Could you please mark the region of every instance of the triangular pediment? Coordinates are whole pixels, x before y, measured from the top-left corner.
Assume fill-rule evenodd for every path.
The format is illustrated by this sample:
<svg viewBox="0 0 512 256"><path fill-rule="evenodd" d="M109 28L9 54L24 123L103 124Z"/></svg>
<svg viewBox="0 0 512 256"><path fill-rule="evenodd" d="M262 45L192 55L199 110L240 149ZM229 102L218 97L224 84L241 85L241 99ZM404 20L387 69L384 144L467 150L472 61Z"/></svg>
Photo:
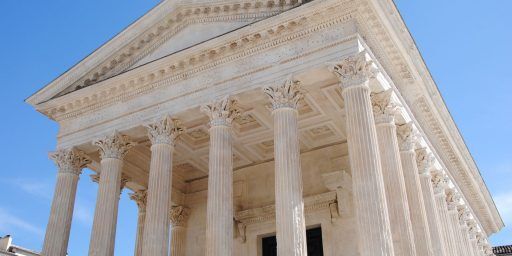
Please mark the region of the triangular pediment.
<svg viewBox="0 0 512 256"><path fill-rule="evenodd" d="M106 79L164 57L225 34L247 25L280 13L299 5L301 1L282 1L278 0L268 1L240 2L234 0L230 1L212 1L205 3L193 3L185 4L174 1L164 1L68 71L29 98L28 102L34 105L56 98L95 84Z"/></svg>

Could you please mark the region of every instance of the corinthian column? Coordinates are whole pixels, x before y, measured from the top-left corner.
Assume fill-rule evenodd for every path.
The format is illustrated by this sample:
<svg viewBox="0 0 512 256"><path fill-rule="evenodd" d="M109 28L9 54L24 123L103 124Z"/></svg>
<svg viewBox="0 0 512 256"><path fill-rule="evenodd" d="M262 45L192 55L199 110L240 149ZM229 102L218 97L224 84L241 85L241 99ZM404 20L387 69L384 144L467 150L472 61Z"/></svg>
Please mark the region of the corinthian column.
<svg viewBox="0 0 512 256"><path fill-rule="evenodd" d="M122 179L121 175L123 163L123 159L129 149L134 145L127 137L116 132L112 135L95 141L93 144L99 147L101 156L101 170L99 180L99 186L93 224L89 251L89 255L94 256L110 256L114 254L114 249L117 219L119 196L121 191Z"/></svg>
<svg viewBox="0 0 512 256"><path fill-rule="evenodd" d="M476 221L474 219L470 219L466 221L468 222L467 223L469 236L471 247L472 252L474 256L480 256L480 254L478 251L477 240L477 236L478 230Z"/></svg>
<svg viewBox="0 0 512 256"><path fill-rule="evenodd" d="M275 175L275 193L276 223L277 255L283 255L298 256L307 255L306 242L306 235L304 213L303 193L302 178L300 160L300 152L298 128L298 113L297 108L299 100L303 97L302 91L298 81L293 81L290 76L283 84L276 87L268 87L264 89L265 94L269 97L272 104L272 113L274 121L274 135Z"/></svg>
<svg viewBox="0 0 512 256"><path fill-rule="evenodd" d="M397 126L397 134L400 151L400 157L402 165L408 203L410 211L411 222L415 241L416 251L418 256L427 256L442 255L440 254L435 254L432 245L429 226L425 206L416 160L416 155L414 151L415 139L413 131L412 123L409 123Z"/></svg>
<svg viewBox="0 0 512 256"><path fill-rule="evenodd" d="M186 251L185 252L186 246L185 242L186 234L186 225L190 212L189 208L182 206L173 206L170 211L169 217L171 225L171 256L184 256Z"/></svg>
<svg viewBox="0 0 512 256"><path fill-rule="evenodd" d="M433 160L432 154L428 152L426 148L422 148L415 151L418 171L420 178L420 182L425 208L428 223L430 232L430 236L434 255L447 256L451 256L450 251L447 250L443 234L443 229L437 208L432 183L430 169L432 168Z"/></svg>
<svg viewBox="0 0 512 256"><path fill-rule="evenodd" d="M47 256L63 256L67 255L67 250L71 225L78 180L83 168L91 162L82 152L74 149L68 150L59 150L50 154L50 158L55 162L59 169L50 214L43 246L42 255Z"/></svg>
<svg viewBox="0 0 512 256"><path fill-rule="evenodd" d="M467 224L466 226L466 222L469 218L470 214L466 206L462 204L461 204L457 206L458 216L458 220L459 228L463 241L464 246L466 250L468 256L476 256L473 251L469 236L469 230Z"/></svg>
<svg viewBox="0 0 512 256"><path fill-rule="evenodd" d="M170 206L169 204L170 200L172 181L172 156L174 149L174 143L183 130L178 121L168 116L160 121L147 126L148 136L152 144L151 149L151 157L149 177L147 197L147 205L143 236L142 255L147 256L167 256L169 251L168 247L169 235L169 221L168 217Z"/></svg>
<svg viewBox="0 0 512 256"><path fill-rule="evenodd" d="M394 115L397 109L395 104L391 102L392 90L388 90L383 92L371 95L372 102L376 125L382 168L384 182L392 234L394 251L396 256L412 256L416 255L416 251L414 238L410 216L410 212L407 197L402 167L400 160Z"/></svg>
<svg viewBox="0 0 512 256"><path fill-rule="evenodd" d="M366 54L363 52L337 63L330 67L332 71L339 78L345 105L348 149L352 174L354 203L359 234L359 246L362 256L371 256L394 255L392 239L387 207L377 136L370 98L369 78L373 77L372 62L366 59Z"/></svg>
<svg viewBox="0 0 512 256"><path fill-rule="evenodd" d="M130 194L130 199L134 200L136 203L138 207L138 217L137 226L136 239L134 255L137 256L141 256L142 254L142 249L143 237L145 217L146 213L147 197L147 191L145 190L141 190L134 193Z"/></svg>
<svg viewBox="0 0 512 256"><path fill-rule="evenodd" d="M206 241L206 256L228 256L232 255L233 243L233 184L232 131L231 124L233 119L239 115L239 111L236 105L236 101L227 98L202 107L201 110L210 117L210 130L209 172L208 183Z"/></svg>
<svg viewBox="0 0 512 256"><path fill-rule="evenodd" d="M446 198L448 213L450 220L451 228L453 235L455 239L454 241L458 255L463 256L468 256L469 253L464 245L462 236L460 232L457 207L459 204L460 196L455 190L450 188L451 189L446 189L445 194L446 192Z"/></svg>
<svg viewBox="0 0 512 256"><path fill-rule="evenodd" d="M452 231L451 224L451 220L448 213L445 190L447 187L447 179L444 174L440 171L436 171L432 173L432 180L434 191L436 204L443 232L443 238L445 242L447 249L448 255L453 256L459 255L455 242L455 238Z"/></svg>

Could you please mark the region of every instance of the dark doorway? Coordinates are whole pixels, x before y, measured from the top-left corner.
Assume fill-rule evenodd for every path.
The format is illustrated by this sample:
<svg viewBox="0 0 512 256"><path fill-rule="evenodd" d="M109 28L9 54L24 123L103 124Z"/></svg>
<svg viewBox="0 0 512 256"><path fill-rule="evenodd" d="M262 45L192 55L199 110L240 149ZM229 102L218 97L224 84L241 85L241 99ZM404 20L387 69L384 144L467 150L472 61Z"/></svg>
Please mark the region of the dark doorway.
<svg viewBox="0 0 512 256"><path fill-rule="evenodd" d="M320 226L319 228L310 229L306 231L307 243L308 256L323 256L322 234ZM262 239L262 256L277 256L277 248L276 235L271 237L266 237Z"/></svg>

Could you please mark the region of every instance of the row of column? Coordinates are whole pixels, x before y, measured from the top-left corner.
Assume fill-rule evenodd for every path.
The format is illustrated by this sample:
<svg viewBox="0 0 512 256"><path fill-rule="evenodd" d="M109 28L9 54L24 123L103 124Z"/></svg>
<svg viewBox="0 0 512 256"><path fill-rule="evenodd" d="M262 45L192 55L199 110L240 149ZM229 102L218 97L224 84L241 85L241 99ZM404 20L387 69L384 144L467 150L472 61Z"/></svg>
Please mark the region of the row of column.
<svg viewBox="0 0 512 256"><path fill-rule="evenodd" d="M339 78L345 105L347 136L353 185L353 192L361 255L432 256L470 255L477 256L484 255L485 239L479 229L473 239L469 220L461 218L467 214L453 190L447 190L446 177L442 172L433 172L433 158L425 148L415 149L416 140L412 124L396 125L395 118L397 109L391 90L372 94L369 83L375 75L375 66L364 52L329 66L331 71ZM304 92L299 82L289 78L282 84L263 89L272 104L274 127L276 230L278 255L307 255L306 239L297 109ZM189 212L184 207L170 207L173 149L176 140L183 130L177 120L166 118L147 126L148 136L151 141L151 161L147 191L139 191L131 195L139 207L139 214L135 255L167 255L169 251L169 219L173 220L171 255L183 255L184 226L180 222ZM206 236L206 256L230 256L233 249L233 144L231 122L241 114L235 100L226 98L200 108L210 119L210 144ZM100 148L101 162L98 196L93 225L89 254L102 256L113 255L119 194L122 184L123 157L134 144L126 136L116 133L93 143ZM66 255L66 251L77 181L82 168L90 162L81 152L74 149L59 151L52 156L60 169L43 251L43 255Z"/></svg>

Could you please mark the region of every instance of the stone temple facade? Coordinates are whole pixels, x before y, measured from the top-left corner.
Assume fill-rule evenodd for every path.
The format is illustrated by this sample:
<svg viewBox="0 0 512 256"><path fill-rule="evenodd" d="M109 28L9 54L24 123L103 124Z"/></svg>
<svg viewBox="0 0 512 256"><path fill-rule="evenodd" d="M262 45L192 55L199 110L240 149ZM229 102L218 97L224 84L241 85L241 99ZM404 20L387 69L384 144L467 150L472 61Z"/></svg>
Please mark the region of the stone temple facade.
<svg viewBox="0 0 512 256"><path fill-rule="evenodd" d="M99 184L89 255L113 256L120 193L121 189L128 189L139 210L135 255L152 256L181 255L234 256L302 255L353 256L492 256L488 236L500 230L504 225L478 170L440 95L438 90L392 0L255 0L168 0L161 3L75 66L26 100L34 108L59 124L58 147L50 156L57 164L57 181L42 256L66 256L77 183L83 167L96 171L91 179Z"/></svg>

